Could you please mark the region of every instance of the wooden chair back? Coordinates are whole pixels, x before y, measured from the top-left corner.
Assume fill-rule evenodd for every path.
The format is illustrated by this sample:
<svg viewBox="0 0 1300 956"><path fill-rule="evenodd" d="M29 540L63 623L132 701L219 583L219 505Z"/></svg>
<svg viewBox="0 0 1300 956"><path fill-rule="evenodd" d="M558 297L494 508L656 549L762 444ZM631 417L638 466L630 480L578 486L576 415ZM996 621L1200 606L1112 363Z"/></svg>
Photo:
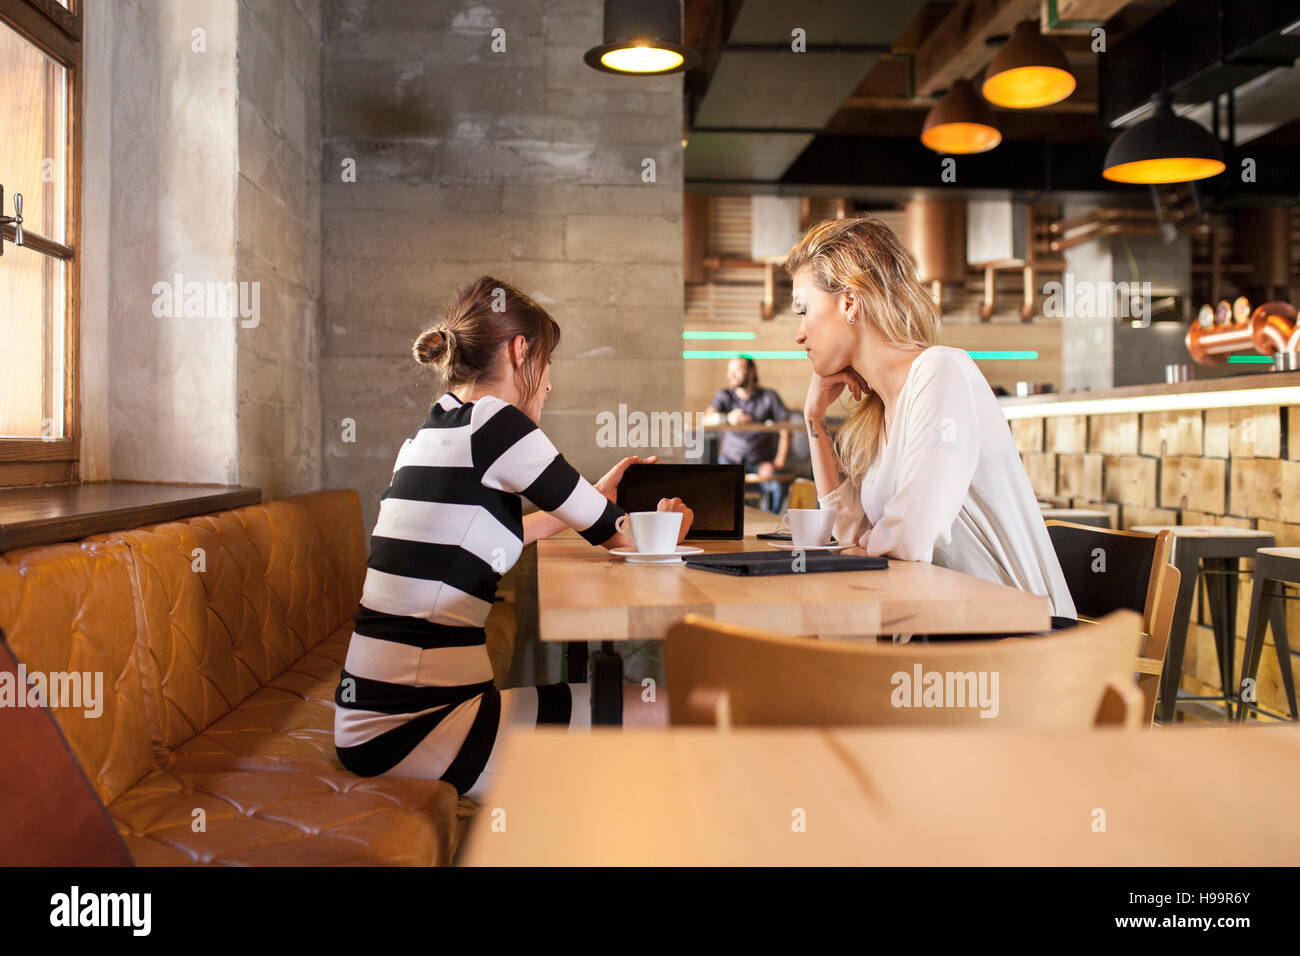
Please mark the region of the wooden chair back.
<svg viewBox="0 0 1300 956"><path fill-rule="evenodd" d="M1171 533L1165 529L1155 534L1110 529L1049 519L1046 525L1081 621L1094 621L1122 607L1141 613L1144 644L1137 660L1138 685L1149 703L1148 724L1153 714L1171 628L1181 574L1169 561L1172 545Z"/></svg>
<svg viewBox="0 0 1300 956"><path fill-rule="evenodd" d="M954 725L1074 730L1108 723L1140 727L1145 703L1130 677L1139 642L1139 615L1123 609L1094 624L1086 624L1055 635L1016 640L947 642L940 644L894 645L811 639L754 630L690 615L670 629L665 642L667 684L672 724L768 726Z"/></svg>
<svg viewBox="0 0 1300 956"><path fill-rule="evenodd" d="M787 504L787 508L798 509L816 509L819 505L815 483L803 477L796 477L792 482Z"/></svg>

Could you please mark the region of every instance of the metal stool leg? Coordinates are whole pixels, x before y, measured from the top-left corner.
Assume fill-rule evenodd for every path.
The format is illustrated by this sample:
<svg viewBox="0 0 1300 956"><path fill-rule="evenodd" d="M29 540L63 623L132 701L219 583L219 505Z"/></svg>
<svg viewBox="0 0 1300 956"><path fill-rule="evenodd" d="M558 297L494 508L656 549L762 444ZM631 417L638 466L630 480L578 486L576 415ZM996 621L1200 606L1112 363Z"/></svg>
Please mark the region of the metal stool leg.
<svg viewBox="0 0 1300 956"><path fill-rule="evenodd" d="M1287 697L1290 717L1293 721L1300 719L1300 711L1297 707L1297 698L1287 632L1284 593L1282 586L1279 582L1276 587L1280 595L1272 602L1271 621L1278 664Z"/></svg>
<svg viewBox="0 0 1300 956"><path fill-rule="evenodd" d="M1160 699L1158 711L1161 723L1170 723L1174 718L1178 691L1184 659L1186 640L1190 621L1198 567L1198 560L1193 550L1184 541L1175 545L1173 562L1181 576L1166 656L1166 663L1161 680Z"/></svg>
<svg viewBox="0 0 1300 956"><path fill-rule="evenodd" d="M1204 562L1207 572L1205 579L1207 596L1210 607L1212 629L1216 647L1220 684L1224 697L1225 717L1231 722L1233 715L1235 641L1239 561L1235 558L1205 558Z"/></svg>
<svg viewBox="0 0 1300 956"><path fill-rule="evenodd" d="M1246 721L1250 709L1245 698L1249 692L1249 703L1257 703L1257 694L1254 687L1247 688L1247 682L1255 683L1261 658L1265 633L1270 620L1273 602L1268 586L1270 582L1257 559L1252 590L1252 595L1242 667L1242 678L1239 696L1243 702L1238 710L1237 719L1238 723Z"/></svg>

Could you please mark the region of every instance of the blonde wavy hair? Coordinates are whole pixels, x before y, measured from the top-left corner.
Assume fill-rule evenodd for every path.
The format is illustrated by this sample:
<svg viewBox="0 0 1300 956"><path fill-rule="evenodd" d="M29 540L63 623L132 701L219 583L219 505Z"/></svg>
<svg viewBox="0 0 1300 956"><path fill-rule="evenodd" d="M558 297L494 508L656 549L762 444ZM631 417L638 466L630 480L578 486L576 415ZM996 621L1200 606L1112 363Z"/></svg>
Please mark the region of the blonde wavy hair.
<svg viewBox="0 0 1300 956"><path fill-rule="evenodd" d="M886 339L899 345L923 348L938 344L939 310L928 290L918 278L915 261L888 225L876 218L826 220L811 226L790 252L785 268L792 278L803 268L810 265L815 285L835 296L851 289L858 296L855 317L859 330L869 323ZM834 443L842 470L859 486L876 454L883 429L884 405L878 393L869 390L861 401L855 402L845 393L852 410Z"/></svg>

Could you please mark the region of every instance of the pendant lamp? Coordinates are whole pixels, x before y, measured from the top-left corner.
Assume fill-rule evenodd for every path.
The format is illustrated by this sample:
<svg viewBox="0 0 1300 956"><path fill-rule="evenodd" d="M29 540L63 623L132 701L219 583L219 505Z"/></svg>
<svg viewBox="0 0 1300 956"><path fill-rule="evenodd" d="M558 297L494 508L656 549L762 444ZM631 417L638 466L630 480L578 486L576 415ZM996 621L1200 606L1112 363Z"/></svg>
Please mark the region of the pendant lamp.
<svg viewBox="0 0 1300 956"><path fill-rule="evenodd" d="M1062 101L1072 94L1076 87L1076 80L1060 47L1050 39L1042 36L1037 21L1025 20L1017 24L1008 42L1000 48L988 66L982 89L983 98L996 105L1007 108L1024 109L1040 108Z"/></svg>
<svg viewBox="0 0 1300 956"><path fill-rule="evenodd" d="M1226 167L1219 144L1212 133L1192 120L1177 116L1173 111L1171 97L1167 92L1161 92L1151 99L1155 108L1153 115L1124 131L1110 146L1104 163L1103 178L1117 182L1147 184L1157 184L1192 181L1207 178L1223 172Z"/></svg>
<svg viewBox="0 0 1300 956"><path fill-rule="evenodd" d="M931 108L925 120L921 137L923 144L938 153L953 154L967 154L983 152L996 147L1001 141L1001 134L995 125L991 109L977 93L969 80L958 79L942 99Z"/></svg>
<svg viewBox="0 0 1300 956"><path fill-rule="evenodd" d="M604 0L604 43L585 51L584 60L592 68L606 72L633 75L661 75L689 70L699 63L699 54L682 44L680 0Z"/></svg>

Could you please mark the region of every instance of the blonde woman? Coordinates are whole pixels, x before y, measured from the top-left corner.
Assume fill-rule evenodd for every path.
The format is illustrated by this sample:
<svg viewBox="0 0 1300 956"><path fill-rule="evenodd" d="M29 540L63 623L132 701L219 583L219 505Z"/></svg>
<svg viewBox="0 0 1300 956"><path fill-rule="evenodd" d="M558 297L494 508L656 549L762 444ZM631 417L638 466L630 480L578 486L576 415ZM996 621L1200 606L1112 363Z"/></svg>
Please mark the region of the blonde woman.
<svg viewBox="0 0 1300 956"><path fill-rule="evenodd" d="M842 543L853 539L870 554L933 563L1050 598L1053 629L1076 624L1076 610L1005 417L987 381L964 350L938 345L938 309L917 276L913 260L887 225L873 218L828 221L813 226L793 249L786 264L793 281L793 309L801 319L796 342L807 351L813 370L804 407L820 507L837 509L836 536ZM847 390L858 403L833 444L825 428L826 410Z"/></svg>

